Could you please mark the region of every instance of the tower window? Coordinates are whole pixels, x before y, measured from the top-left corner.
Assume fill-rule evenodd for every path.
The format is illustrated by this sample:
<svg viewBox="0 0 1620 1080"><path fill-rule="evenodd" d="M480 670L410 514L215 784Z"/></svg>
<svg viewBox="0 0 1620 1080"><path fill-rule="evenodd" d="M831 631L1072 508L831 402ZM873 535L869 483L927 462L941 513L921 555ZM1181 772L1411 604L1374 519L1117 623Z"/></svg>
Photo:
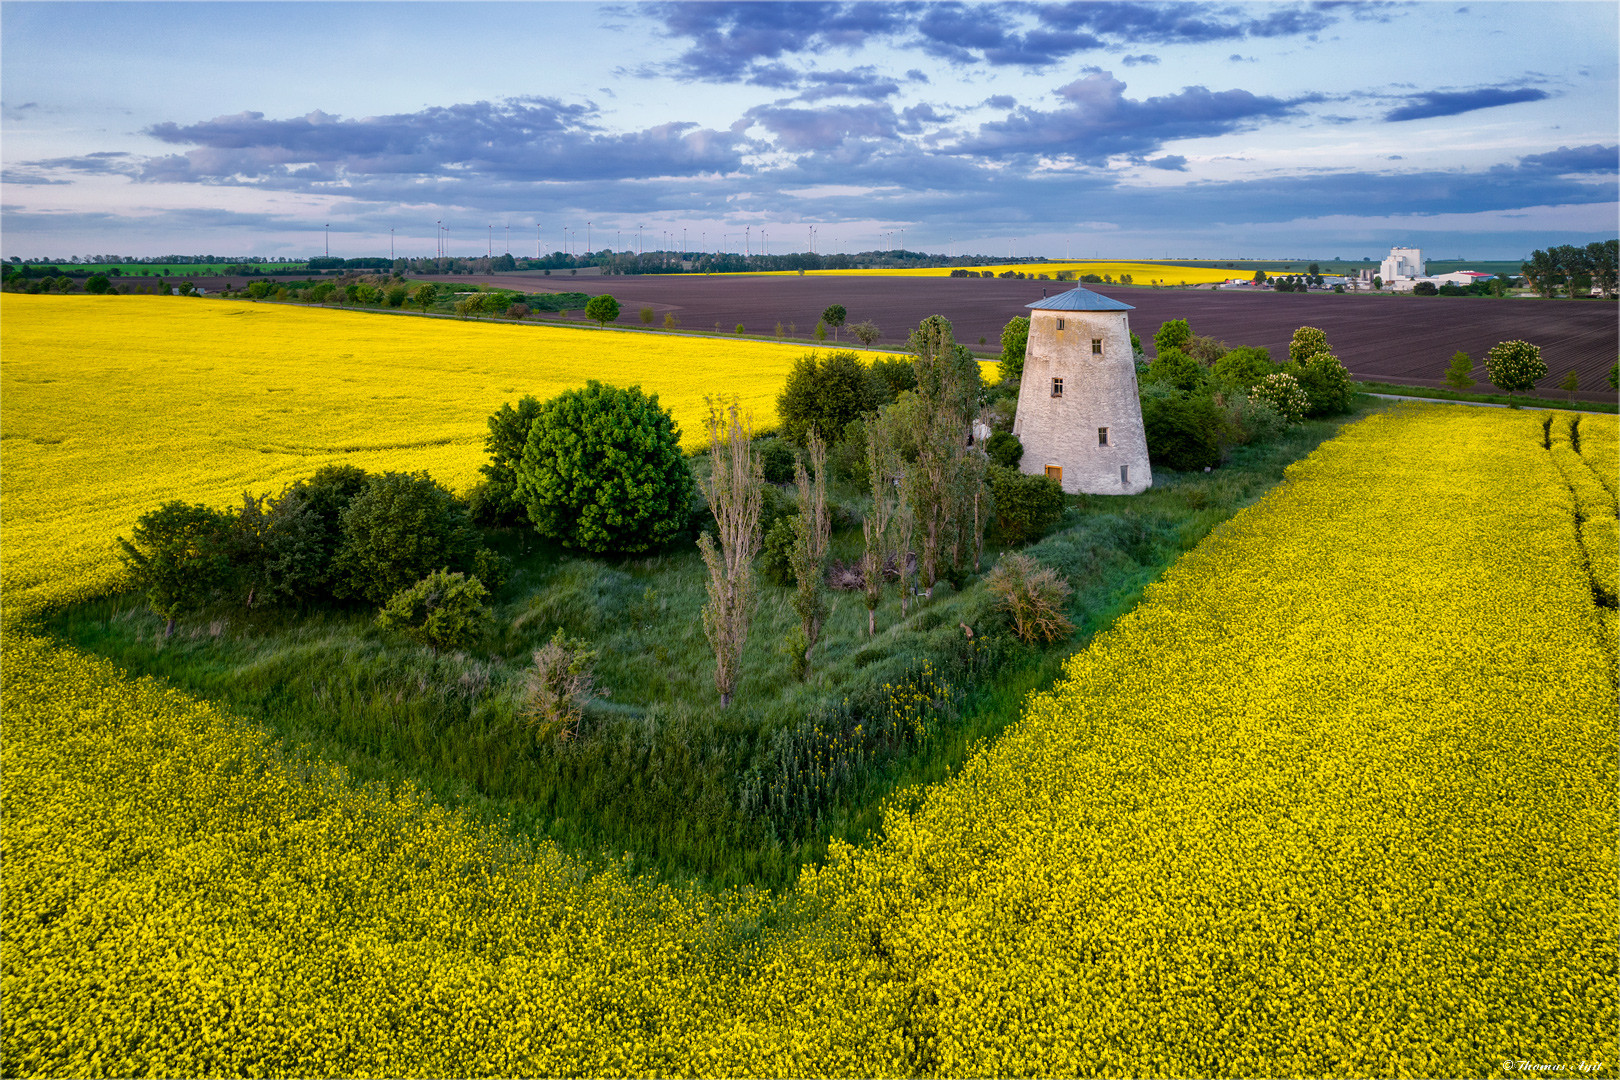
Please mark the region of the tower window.
<svg viewBox="0 0 1620 1080"><path fill-rule="evenodd" d="M1051 396L1054 398L1061 398L1063 395L1063 379L1055 376L1052 380L1052 387Z"/></svg>
<svg viewBox="0 0 1620 1080"><path fill-rule="evenodd" d="M1102 343L1101 339L1092 339L1091 345L1093 355L1102 355Z"/></svg>
<svg viewBox="0 0 1620 1080"><path fill-rule="evenodd" d="M1120 470L1120 479L1122 484L1128 484L1128 465L1121 465Z"/></svg>
<svg viewBox="0 0 1620 1080"><path fill-rule="evenodd" d="M1062 470L1061 466L1053 465L1047 465L1045 468L1045 474L1047 478L1056 481L1061 485L1062 479Z"/></svg>
<svg viewBox="0 0 1620 1080"><path fill-rule="evenodd" d="M1058 317L1056 320L1056 329L1061 332L1065 327L1065 321L1063 317Z"/></svg>
<svg viewBox="0 0 1620 1080"><path fill-rule="evenodd" d="M1109 446L1108 433L1108 428L1104 427L1098 427L1098 446Z"/></svg>

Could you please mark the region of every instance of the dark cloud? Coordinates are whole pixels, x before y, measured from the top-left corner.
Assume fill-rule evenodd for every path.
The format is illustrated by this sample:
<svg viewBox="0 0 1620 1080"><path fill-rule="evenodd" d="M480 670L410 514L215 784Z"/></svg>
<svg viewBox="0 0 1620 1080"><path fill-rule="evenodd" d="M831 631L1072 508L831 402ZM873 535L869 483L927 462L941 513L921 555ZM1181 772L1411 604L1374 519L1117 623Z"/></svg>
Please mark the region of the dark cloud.
<svg viewBox="0 0 1620 1080"><path fill-rule="evenodd" d="M1159 158L1149 160L1145 163L1150 167L1163 170L1183 172L1187 171L1187 160L1184 156L1174 155L1166 155Z"/></svg>
<svg viewBox="0 0 1620 1080"><path fill-rule="evenodd" d="M595 125L593 107L565 104L549 99L523 99L424 109L416 113L348 120L318 111L299 118L273 121L253 111L188 125L165 123L150 127L146 133L164 142L194 147L182 153L146 160L135 174L141 180L221 182L287 181L293 187L353 181L366 176L436 177L463 180L522 180L682 176L738 169L743 139L732 133L701 129L692 123L672 122L635 132L605 133Z"/></svg>
<svg viewBox="0 0 1620 1080"><path fill-rule="evenodd" d="M1509 168L1525 172L1541 172L1553 175L1574 174L1614 174L1620 171L1620 145L1590 144L1573 148L1562 146L1553 151L1523 157L1517 166Z"/></svg>
<svg viewBox="0 0 1620 1080"><path fill-rule="evenodd" d="M992 108L1001 109L1011 109L1017 106L1016 99L1010 95L993 95L985 100L984 105Z"/></svg>
<svg viewBox="0 0 1620 1080"><path fill-rule="evenodd" d="M1045 68L1087 51L1131 48L1146 44L1200 44L1214 41L1313 35L1334 24L1339 16L1334 6L1289 4L1263 8L1261 15L1229 6L1082 1L1049 5L1014 3L969 5L953 0L938 2L697 2L651 4L644 9L662 22L664 35L689 44L667 71L687 80L784 85L779 74L768 73L773 65L836 48L852 49L873 40L917 48L949 63ZM1139 62L1157 62L1143 54Z"/></svg>
<svg viewBox="0 0 1620 1080"><path fill-rule="evenodd" d="M867 66L845 71L816 71L806 73L803 77L804 90L799 96L801 100L808 102L820 100L831 97L856 97L878 101L899 93L899 85L891 79L878 75L874 68Z"/></svg>
<svg viewBox="0 0 1620 1080"><path fill-rule="evenodd" d="M1476 90L1457 92L1425 92L1410 96L1406 104L1391 111L1383 117L1387 121L1403 121L1455 115L1476 110L1518 103L1542 100L1550 96L1546 91L1533 88L1485 88Z"/></svg>
<svg viewBox="0 0 1620 1080"><path fill-rule="evenodd" d="M976 135L965 138L955 148L956 152L1001 157L1027 154L1066 155L1090 164L1100 164L1114 154L1147 155L1167 140L1218 135L1294 113L1295 104L1243 90L1212 92L1201 86L1188 87L1176 94L1136 101L1124 97L1125 84L1102 72L1077 80L1055 91L1068 104L1050 113L1022 107L1005 120L981 124Z"/></svg>
<svg viewBox="0 0 1620 1080"><path fill-rule="evenodd" d="M1155 65L1160 64L1160 59L1157 55L1143 53L1145 54L1128 54L1122 57L1121 62L1125 67L1131 67L1150 64Z"/></svg>

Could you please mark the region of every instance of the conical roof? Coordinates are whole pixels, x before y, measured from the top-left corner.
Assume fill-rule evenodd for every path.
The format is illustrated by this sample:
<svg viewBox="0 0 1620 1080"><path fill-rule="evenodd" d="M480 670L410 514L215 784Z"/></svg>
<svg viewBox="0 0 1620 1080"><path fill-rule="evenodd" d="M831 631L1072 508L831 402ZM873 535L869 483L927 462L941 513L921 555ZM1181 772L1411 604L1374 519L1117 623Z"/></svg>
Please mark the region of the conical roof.
<svg viewBox="0 0 1620 1080"><path fill-rule="evenodd" d="M1110 298L1081 287L1078 287L1053 297L1043 299L1025 306L1029 308L1040 310L1095 311L1108 311L1135 310L1133 306Z"/></svg>

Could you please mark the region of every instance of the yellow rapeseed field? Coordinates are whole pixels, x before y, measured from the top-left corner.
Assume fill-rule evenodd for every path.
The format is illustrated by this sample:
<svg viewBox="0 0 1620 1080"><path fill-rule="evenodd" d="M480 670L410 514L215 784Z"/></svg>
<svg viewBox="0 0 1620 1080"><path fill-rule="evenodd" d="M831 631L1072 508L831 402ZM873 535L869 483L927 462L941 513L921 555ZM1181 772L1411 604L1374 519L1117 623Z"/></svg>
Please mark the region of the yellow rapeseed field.
<svg viewBox="0 0 1620 1080"><path fill-rule="evenodd" d="M1252 271L1187 266L1183 264L1109 260L1076 260L1039 263L1011 263L967 268L978 274L988 273L1021 272L1033 276L1044 274L1054 277L1062 271L1076 275L1094 274L1100 277L1109 276L1117 283L1123 275L1130 275L1135 285L1158 284L1168 286L1220 283L1234 277L1247 278L1252 276ZM811 270L805 274L832 276L865 275L928 277L948 277L952 270L949 266L928 268L840 270ZM797 270L761 272L779 276L797 274Z"/></svg>
<svg viewBox="0 0 1620 1080"><path fill-rule="evenodd" d="M327 336L303 345L306 396L278 429L248 362L197 356L184 327L262 316L224 302L151 309L169 354L119 337L128 297L68 318L5 300L4 533L8 609L3 674L3 1073L11 1075L1490 1075L1504 1062L1615 1062L1615 687L1569 485L1533 414L1441 406L1407 407L1354 424L1178 563L959 777L890 806L884 839L866 848L838 847L785 898L744 892L709 898L613 869L591 872L551 847L520 845L405 793L355 788L336 768L289 758L247 720L39 638L19 615L105 582L106 496L138 509L167 496L220 502L244 484L292 475L353 440L372 466L470 468L449 465L458 434L421 381L471 385L497 328L446 327L410 368L379 369L364 390L342 384L357 334L410 334L374 317L300 311ZM1614 420L1583 418L1577 465L1613 469ZM365 428L373 397L423 408L425 438L392 418ZM12 447L60 431L63 458ZM251 468L274 429L284 466ZM160 409L145 385L173 386L175 407ZM55 337L20 329L50 317Z"/></svg>
<svg viewBox="0 0 1620 1080"><path fill-rule="evenodd" d="M82 595L103 588L117 569L115 535L128 534L138 515L172 497L221 505L239 500L243 491L268 492L337 460L369 469L425 470L455 489L478 481L488 415L528 393L543 399L593 378L621 386L639 384L673 412L689 449L703 446L704 394L736 395L762 426L775 425L775 400L800 346L569 328L504 325L178 297L56 297L4 294L0 301L4 338L1 428L7 477L28 479L6 484L7 547L30 555L3 560L6 601L32 603L35 595Z"/></svg>

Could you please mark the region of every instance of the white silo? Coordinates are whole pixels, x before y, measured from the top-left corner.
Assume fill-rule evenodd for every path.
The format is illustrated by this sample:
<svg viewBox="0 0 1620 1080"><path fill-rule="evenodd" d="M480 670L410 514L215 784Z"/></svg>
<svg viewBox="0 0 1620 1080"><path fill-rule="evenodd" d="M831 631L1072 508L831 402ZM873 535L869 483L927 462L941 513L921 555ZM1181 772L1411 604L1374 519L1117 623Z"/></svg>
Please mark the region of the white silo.
<svg viewBox="0 0 1620 1080"><path fill-rule="evenodd" d="M1134 307L1082 288L1030 304L1030 329L1013 431L1025 448L1020 464L1022 472L1056 478L1066 493L1135 494L1150 488L1152 480L1139 399L1127 313Z"/></svg>

